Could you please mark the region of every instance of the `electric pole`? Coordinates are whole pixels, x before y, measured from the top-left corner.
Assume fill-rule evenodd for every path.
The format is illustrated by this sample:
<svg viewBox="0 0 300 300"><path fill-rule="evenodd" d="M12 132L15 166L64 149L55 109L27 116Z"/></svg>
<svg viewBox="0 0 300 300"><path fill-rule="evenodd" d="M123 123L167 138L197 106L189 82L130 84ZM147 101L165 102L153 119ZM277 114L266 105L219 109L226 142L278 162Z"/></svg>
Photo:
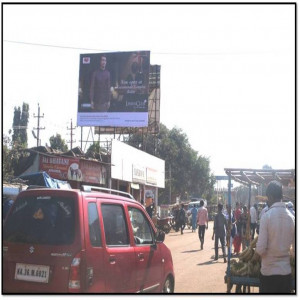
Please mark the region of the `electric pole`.
<svg viewBox="0 0 300 300"><path fill-rule="evenodd" d="M71 144L71 150L73 148L73 134L74 136L73 130L76 129L76 125L73 129L72 120L71 118L71 128L66 127L68 128L66 129L71 131L70 136L71 136L71 140L67 142ZM74 140L75 143L77 141L75 140Z"/></svg>
<svg viewBox="0 0 300 300"><path fill-rule="evenodd" d="M41 117L40 112L40 107L38 102L38 114L36 117L34 113L33 117L34 115L34 118L37 118L37 128L32 128L35 130L37 130L37 138L36 136L37 142L37 148L40 144L39 134L40 130L44 130L46 128L44 127L40 127L40 118L44 118L44 113Z"/></svg>

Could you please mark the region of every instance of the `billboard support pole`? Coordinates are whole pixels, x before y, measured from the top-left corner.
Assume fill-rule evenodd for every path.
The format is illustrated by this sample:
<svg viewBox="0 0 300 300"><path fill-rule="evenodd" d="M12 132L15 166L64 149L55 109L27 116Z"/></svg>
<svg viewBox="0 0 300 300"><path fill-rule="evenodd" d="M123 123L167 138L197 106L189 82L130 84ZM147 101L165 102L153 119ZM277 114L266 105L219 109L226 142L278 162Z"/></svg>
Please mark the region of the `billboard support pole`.
<svg viewBox="0 0 300 300"><path fill-rule="evenodd" d="M82 148L83 134L83 126L81 126L81 150Z"/></svg>

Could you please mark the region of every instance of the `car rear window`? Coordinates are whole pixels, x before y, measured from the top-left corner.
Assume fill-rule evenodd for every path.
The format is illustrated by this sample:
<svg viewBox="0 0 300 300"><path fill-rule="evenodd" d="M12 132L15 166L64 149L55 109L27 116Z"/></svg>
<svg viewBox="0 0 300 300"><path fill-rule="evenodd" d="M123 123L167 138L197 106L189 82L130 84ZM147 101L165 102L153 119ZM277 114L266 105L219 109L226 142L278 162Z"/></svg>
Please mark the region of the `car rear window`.
<svg viewBox="0 0 300 300"><path fill-rule="evenodd" d="M11 213L5 223L3 233L3 240L18 243L29 243L53 245L61 245L70 244L74 241L75 223L75 206L74 199L66 197L50 196L27 196L29 197L19 198Z"/></svg>

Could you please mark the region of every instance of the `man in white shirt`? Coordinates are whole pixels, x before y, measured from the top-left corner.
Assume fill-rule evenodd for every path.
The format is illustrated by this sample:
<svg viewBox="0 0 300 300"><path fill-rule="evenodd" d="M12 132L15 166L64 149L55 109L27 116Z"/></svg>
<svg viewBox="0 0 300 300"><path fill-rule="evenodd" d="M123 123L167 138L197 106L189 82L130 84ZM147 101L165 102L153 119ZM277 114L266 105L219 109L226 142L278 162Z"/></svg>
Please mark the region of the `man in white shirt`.
<svg viewBox="0 0 300 300"><path fill-rule="evenodd" d="M285 205L282 201L282 185L277 181L271 181L268 186L266 192L268 199L268 211L263 216L260 222L260 229L256 248L256 252L261 256L262 261L260 279L260 293L291 293L291 276L290 255L291 245L292 247L292 255L295 256L295 219L290 212L286 209Z"/></svg>
<svg viewBox="0 0 300 300"><path fill-rule="evenodd" d="M255 203L250 209L250 222L251 236L252 240L254 239L255 231L255 230L257 226L258 217L257 216L257 204Z"/></svg>

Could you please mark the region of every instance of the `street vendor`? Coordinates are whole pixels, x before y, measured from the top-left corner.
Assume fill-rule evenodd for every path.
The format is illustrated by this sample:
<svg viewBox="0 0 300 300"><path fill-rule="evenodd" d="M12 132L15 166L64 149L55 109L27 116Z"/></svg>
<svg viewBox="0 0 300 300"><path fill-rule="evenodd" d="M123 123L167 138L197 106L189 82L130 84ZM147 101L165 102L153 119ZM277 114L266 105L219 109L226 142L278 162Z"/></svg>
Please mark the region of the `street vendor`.
<svg viewBox="0 0 300 300"><path fill-rule="evenodd" d="M268 186L266 191L267 201L269 209L263 216L260 223L260 228L256 247L256 251L261 257L260 291L260 293L270 293L274 294L283 293L290 293L292 280L291 275L290 254L293 258L295 255L295 217L287 210L284 202L282 202L282 186L280 182L276 181L271 181Z"/></svg>

